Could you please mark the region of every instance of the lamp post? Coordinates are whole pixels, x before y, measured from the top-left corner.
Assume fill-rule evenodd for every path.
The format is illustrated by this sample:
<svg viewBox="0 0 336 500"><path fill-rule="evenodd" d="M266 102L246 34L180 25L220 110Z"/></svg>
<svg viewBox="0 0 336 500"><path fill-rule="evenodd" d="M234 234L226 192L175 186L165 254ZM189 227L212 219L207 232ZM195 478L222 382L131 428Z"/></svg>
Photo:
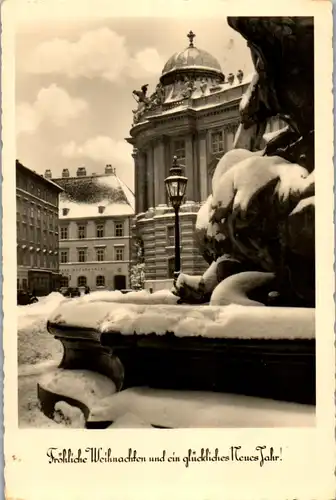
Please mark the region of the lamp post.
<svg viewBox="0 0 336 500"><path fill-rule="evenodd" d="M174 156L172 166L170 170L170 175L165 179L165 183L169 199L174 209L175 215L175 260L174 283L175 283L178 277L181 270L180 245L179 213L180 206L185 195L188 178L182 175L182 167L178 164L176 155Z"/></svg>

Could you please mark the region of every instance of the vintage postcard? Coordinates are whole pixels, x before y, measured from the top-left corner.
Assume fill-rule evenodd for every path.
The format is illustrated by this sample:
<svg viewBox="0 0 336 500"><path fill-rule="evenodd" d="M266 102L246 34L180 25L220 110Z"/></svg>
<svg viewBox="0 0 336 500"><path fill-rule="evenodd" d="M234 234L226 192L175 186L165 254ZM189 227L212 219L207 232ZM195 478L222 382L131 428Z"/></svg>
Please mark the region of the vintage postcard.
<svg viewBox="0 0 336 500"><path fill-rule="evenodd" d="M5 480L6 498L24 500L139 499L334 499L335 484L334 443L334 271L333 184L332 5L326 1L241 2L188 0L127 2L42 0L9 0L2 5L2 96Z"/></svg>

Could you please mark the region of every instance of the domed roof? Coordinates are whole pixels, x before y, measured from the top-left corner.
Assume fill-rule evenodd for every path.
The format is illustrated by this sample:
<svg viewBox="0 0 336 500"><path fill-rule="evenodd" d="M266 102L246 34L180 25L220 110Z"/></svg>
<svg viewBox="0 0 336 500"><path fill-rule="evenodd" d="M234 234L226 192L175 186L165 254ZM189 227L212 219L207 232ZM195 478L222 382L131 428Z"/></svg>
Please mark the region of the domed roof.
<svg viewBox="0 0 336 500"><path fill-rule="evenodd" d="M171 56L166 63L162 71L162 76L163 76L176 71L199 70L205 72L215 73L222 78L223 77L221 67L216 58L206 51L195 47L193 43L194 34L191 30L188 35L190 42L189 46L185 50L176 53Z"/></svg>

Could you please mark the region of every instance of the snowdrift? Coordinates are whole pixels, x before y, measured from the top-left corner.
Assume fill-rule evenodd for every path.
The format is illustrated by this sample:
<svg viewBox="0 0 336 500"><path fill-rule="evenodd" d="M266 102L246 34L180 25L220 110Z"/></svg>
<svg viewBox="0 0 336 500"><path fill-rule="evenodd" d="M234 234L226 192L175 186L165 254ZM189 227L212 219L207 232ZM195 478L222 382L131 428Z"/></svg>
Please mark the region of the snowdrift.
<svg viewBox="0 0 336 500"><path fill-rule="evenodd" d="M49 295L40 299L38 302L30 305L17 307L17 321L18 343L18 361L19 365L26 364L34 364L42 360L53 359L59 359L62 352L61 344L57 341L48 333L46 328L48 316L62 303L68 301L60 293L54 292Z"/></svg>

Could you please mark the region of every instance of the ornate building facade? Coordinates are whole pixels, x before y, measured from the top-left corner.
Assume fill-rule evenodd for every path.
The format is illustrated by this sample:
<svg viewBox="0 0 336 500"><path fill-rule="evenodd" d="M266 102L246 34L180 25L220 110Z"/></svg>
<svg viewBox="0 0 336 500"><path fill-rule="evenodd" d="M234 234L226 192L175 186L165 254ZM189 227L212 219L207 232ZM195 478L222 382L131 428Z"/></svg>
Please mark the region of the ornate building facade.
<svg viewBox="0 0 336 500"><path fill-rule="evenodd" d="M208 266L201 257L194 241L194 229L198 210L210 193L212 175L219 159L233 147L235 135L239 124L239 104L251 81L251 75L244 75L240 69L235 76L231 72L226 78L217 59L204 50L198 49L194 44L194 33L189 32L189 46L182 51L171 56L165 65L155 90L151 95L147 95L148 89L146 84L140 91L132 91L138 102L138 107L133 112L133 124L127 141L133 145L133 154L135 170L135 197L136 203L133 230L136 237L142 241L146 267L146 280L153 282L172 278L174 266L174 222L172 209L167 198L164 179L168 176L174 154L184 167L184 173L188 178L186 198L180 212L181 236L181 264L183 272L190 274L201 274ZM272 132L280 128L281 123L277 118L268 123L267 132Z"/></svg>
<svg viewBox="0 0 336 500"><path fill-rule="evenodd" d="M68 169L63 170L62 177L53 179L56 184L62 187L63 191L60 198L59 215L59 259L60 271L62 275L61 285L73 287L88 287L92 290L111 289L109 290L129 288L130 248L130 234L131 220L134 216L134 195L116 174L115 168L110 165L106 165L104 173L99 175L87 175L85 167L78 168L75 176L71 176Z"/></svg>
<svg viewBox="0 0 336 500"><path fill-rule="evenodd" d="M58 288L59 284L58 231L58 217L59 195L62 190L58 185L26 167L17 160L16 165L16 180L17 246L17 289L34 292L38 295L45 295Z"/></svg>

